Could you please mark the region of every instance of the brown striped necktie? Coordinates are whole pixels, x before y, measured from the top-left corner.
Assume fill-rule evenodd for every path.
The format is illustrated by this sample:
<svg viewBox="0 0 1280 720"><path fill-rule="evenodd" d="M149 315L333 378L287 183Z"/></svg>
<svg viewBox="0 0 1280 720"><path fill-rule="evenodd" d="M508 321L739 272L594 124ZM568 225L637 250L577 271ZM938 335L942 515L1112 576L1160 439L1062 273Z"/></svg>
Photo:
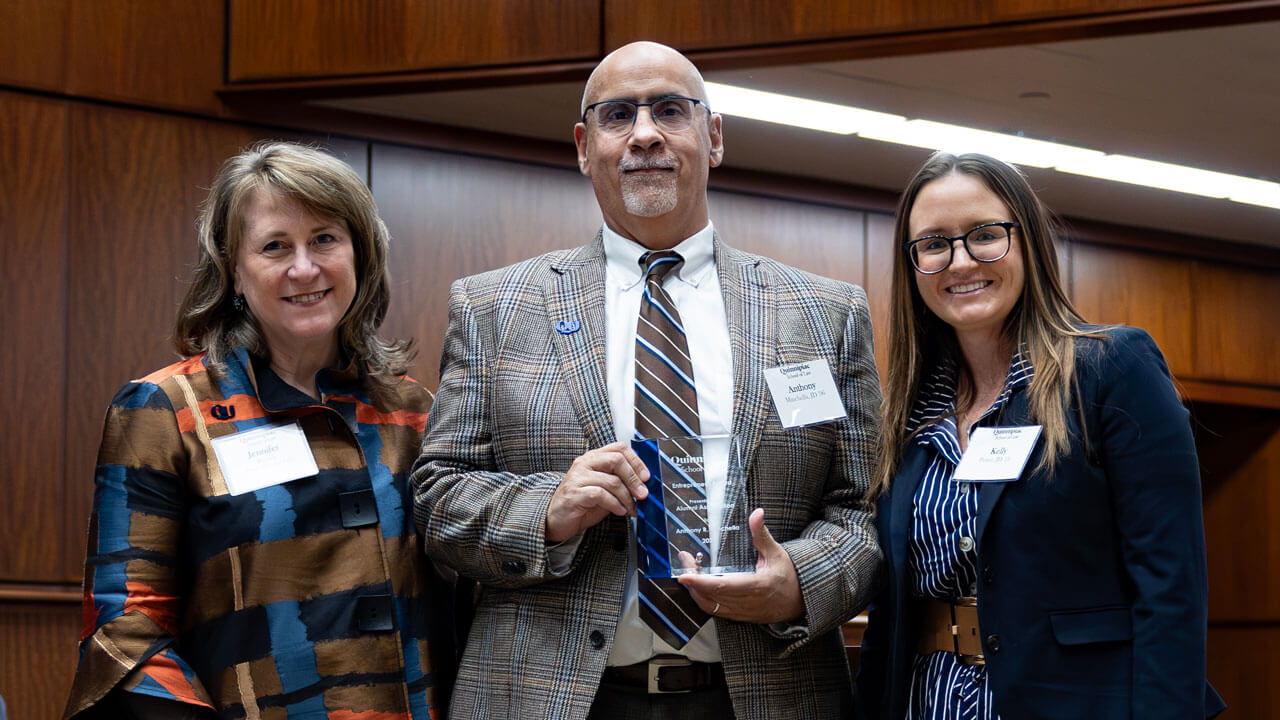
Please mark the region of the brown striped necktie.
<svg viewBox="0 0 1280 720"><path fill-rule="evenodd" d="M648 252L640 257L645 276L635 344L635 428L637 437L648 439L699 435L700 429L693 371L684 329L674 304L662 285L664 278L683 264L683 258L673 251ZM640 616L655 633L674 648L682 648L709 618L697 605L686 589L673 578L647 578L639 571ZM649 552L666 555L668 548L648 548L637 534L637 558ZM689 449L689 454L702 455L699 447ZM701 500L705 515L705 492Z"/></svg>

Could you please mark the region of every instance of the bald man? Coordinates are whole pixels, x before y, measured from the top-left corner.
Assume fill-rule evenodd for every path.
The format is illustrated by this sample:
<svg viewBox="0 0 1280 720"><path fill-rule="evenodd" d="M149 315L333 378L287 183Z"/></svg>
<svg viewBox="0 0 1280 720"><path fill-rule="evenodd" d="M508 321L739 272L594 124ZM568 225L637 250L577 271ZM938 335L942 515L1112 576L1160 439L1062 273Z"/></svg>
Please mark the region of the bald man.
<svg viewBox="0 0 1280 720"><path fill-rule="evenodd" d="M415 517L429 553L483 583L483 594L465 652L450 711L453 718L837 718L851 715L851 688L839 625L862 609L873 591L881 558L864 497L873 469L879 393L864 291L733 249L717 236L708 214L707 178L723 157L722 119L708 104L702 77L690 61L668 47L646 42L630 44L606 56L588 79L574 135L580 169L591 181L605 223L591 244L457 281L452 287L439 390L413 477ZM707 443L705 484L712 538L738 527L751 533L719 561L755 568L754 574L685 574L677 580L650 580L637 571L636 507L648 499L650 474L629 443L637 437L669 437L681 431L705 436L733 434L742 463L728 463L728 450ZM835 419L771 394L765 371L781 367L810 374L840 400ZM672 391L671 403L653 396L649 353L681 371L654 392ZM671 344L656 352L646 338L656 329ZM664 317L646 321L646 306Z"/></svg>

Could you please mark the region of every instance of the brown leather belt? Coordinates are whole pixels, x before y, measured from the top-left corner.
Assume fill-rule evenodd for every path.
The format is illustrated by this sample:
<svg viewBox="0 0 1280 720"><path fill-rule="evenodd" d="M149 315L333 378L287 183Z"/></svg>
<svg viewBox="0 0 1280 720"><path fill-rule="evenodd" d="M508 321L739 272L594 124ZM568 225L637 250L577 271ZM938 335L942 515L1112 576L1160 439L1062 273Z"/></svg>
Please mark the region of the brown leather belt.
<svg viewBox="0 0 1280 720"><path fill-rule="evenodd" d="M692 661L685 657L673 655L659 655L647 661L626 666L611 666L606 668L602 677L602 683L650 693L685 693L725 685L724 669L720 663L707 663Z"/></svg>
<svg viewBox="0 0 1280 720"><path fill-rule="evenodd" d="M978 619L977 597L960 597L951 602L930 598L914 598L914 619L917 630L917 653L925 655L938 651L954 652L962 663L969 665L980 665L985 663Z"/></svg>

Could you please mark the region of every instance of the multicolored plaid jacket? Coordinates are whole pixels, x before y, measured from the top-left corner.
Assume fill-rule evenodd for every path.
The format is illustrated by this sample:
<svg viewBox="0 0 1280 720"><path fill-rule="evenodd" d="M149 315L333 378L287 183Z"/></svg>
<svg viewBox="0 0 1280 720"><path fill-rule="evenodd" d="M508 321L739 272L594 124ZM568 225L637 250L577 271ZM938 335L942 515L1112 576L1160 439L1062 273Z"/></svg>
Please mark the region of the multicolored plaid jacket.
<svg viewBox="0 0 1280 720"><path fill-rule="evenodd" d="M409 378L387 389L373 384L356 367L317 375L320 403L286 384L262 362L240 349L215 373L199 355L124 386L111 402L97 463L94 508L90 524L80 662L65 717L98 705L114 688L216 709L219 718L384 720L440 718L453 668L453 625L448 591L422 553L411 520L406 477L417 454L432 398ZM212 439L269 425L299 423L319 470L318 474L233 496L212 448Z"/></svg>

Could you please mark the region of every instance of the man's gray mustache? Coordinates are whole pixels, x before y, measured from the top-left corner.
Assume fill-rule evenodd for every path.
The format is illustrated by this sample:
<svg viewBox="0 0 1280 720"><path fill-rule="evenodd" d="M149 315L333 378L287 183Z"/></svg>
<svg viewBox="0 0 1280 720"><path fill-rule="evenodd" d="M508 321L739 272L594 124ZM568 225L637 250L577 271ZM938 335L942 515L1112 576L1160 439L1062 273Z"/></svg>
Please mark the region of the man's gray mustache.
<svg viewBox="0 0 1280 720"><path fill-rule="evenodd" d="M663 159L661 160L635 161L624 161L619 163L619 169L624 172L629 171L655 169L676 169L677 163L672 159Z"/></svg>

